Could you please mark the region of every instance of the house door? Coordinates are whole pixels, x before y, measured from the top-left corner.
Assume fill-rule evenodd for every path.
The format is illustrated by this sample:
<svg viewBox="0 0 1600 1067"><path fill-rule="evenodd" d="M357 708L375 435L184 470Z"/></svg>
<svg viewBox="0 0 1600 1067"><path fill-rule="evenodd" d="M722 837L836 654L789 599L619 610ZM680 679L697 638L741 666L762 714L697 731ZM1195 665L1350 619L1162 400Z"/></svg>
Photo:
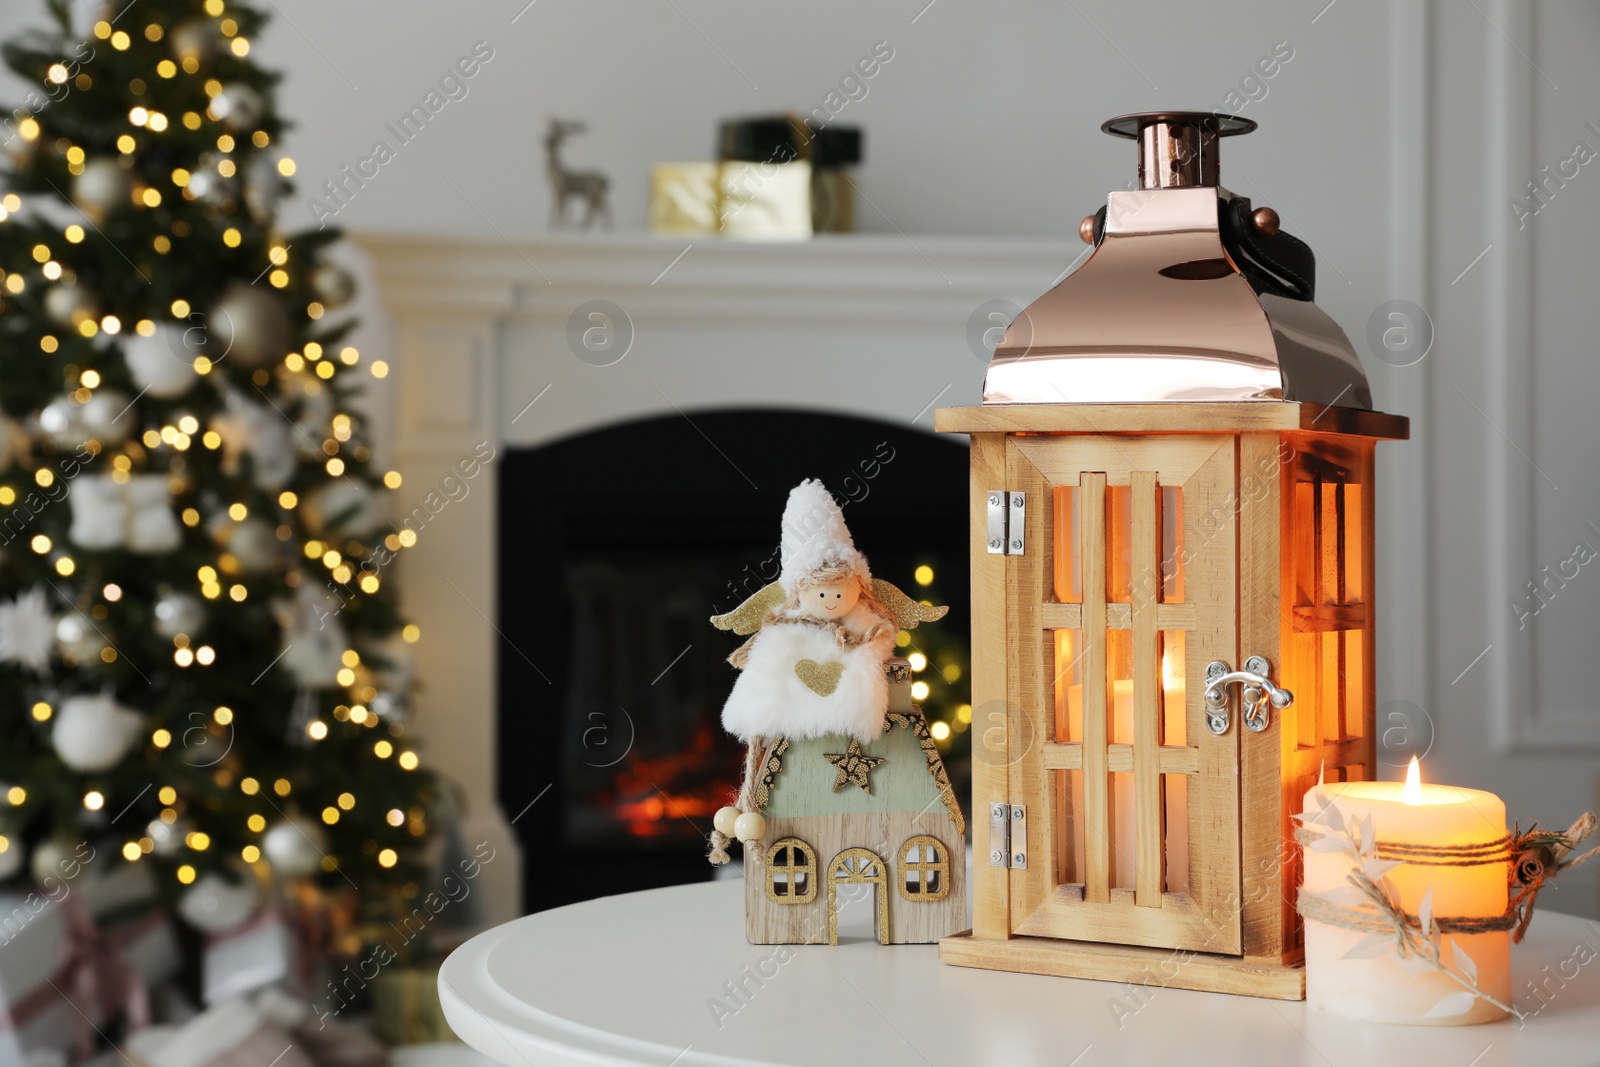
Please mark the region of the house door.
<svg viewBox="0 0 1600 1067"><path fill-rule="evenodd" d="M886 868L883 860L869 849L854 847L845 849L834 857L829 866L827 909L830 945L838 945L837 914L837 890L840 885L867 885L876 909L876 931L878 943L889 944L888 903Z"/></svg>
<svg viewBox="0 0 1600 1067"><path fill-rule="evenodd" d="M1009 798L1026 806L1027 866L1009 871L1011 930L1024 935L1176 948L1233 955L1241 952L1238 721L1221 734L1209 730L1202 697L1207 665L1217 660L1237 668L1236 443L1232 436L1008 436L1006 454L1008 488L1026 492L1026 552L1006 557L1008 628L1007 702L1016 725L1008 739Z"/></svg>

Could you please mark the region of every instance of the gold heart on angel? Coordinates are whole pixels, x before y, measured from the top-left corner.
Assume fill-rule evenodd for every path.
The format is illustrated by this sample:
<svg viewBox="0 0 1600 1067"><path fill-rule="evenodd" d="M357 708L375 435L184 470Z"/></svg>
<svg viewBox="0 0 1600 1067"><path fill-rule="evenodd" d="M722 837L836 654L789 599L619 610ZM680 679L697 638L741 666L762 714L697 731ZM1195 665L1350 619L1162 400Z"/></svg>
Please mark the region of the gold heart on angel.
<svg viewBox="0 0 1600 1067"><path fill-rule="evenodd" d="M798 661L795 665L795 674L811 690L821 696L827 696L833 693L837 687L844 668L843 664L837 660L820 663L812 659L806 658Z"/></svg>

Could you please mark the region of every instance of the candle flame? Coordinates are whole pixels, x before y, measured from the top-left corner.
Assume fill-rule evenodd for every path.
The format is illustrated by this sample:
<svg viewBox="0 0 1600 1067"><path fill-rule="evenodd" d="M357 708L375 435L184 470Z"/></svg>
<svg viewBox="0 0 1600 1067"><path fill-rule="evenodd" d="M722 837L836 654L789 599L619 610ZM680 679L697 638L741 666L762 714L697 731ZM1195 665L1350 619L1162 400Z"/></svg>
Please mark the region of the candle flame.
<svg viewBox="0 0 1600 1067"><path fill-rule="evenodd" d="M1422 800L1422 793L1420 777L1420 765L1418 757L1414 755L1409 764L1403 790L1402 799L1404 803L1413 805L1420 804Z"/></svg>

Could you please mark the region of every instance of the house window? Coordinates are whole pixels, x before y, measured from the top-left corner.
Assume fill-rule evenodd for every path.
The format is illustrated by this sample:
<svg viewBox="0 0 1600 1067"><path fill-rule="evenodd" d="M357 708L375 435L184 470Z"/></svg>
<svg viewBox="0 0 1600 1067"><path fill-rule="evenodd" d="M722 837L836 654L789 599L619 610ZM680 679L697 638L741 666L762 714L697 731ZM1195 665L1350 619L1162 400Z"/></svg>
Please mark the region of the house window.
<svg viewBox="0 0 1600 1067"><path fill-rule="evenodd" d="M901 877L898 883L900 895L905 899L917 902L930 902L944 899L949 893L949 854L944 844L932 836L918 835L907 840L901 848Z"/></svg>
<svg viewBox="0 0 1600 1067"><path fill-rule="evenodd" d="M816 896L816 858L812 848L797 838L782 838L772 844L768 850L766 890L770 900L782 904L803 904L812 902Z"/></svg>

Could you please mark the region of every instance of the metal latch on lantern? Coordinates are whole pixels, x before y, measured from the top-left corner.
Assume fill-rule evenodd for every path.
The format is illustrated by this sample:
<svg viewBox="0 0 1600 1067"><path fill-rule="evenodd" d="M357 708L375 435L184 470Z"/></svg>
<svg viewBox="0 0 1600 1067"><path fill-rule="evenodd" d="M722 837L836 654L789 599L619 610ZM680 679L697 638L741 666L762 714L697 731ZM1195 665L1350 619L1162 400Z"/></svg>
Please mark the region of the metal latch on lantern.
<svg viewBox="0 0 1600 1067"><path fill-rule="evenodd" d="M1025 546L1025 526L1026 492L987 491L987 550L989 554L1023 555Z"/></svg>
<svg viewBox="0 0 1600 1067"><path fill-rule="evenodd" d="M1015 869L1027 869L1027 827L1025 806L1000 803L990 803L990 866Z"/></svg>
<svg viewBox="0 0 1600 1067"><path fill-rule="evenodd" d="M1264 657L1252 656L1245 661L1244 670L1234 671L1224 661L1215 661L1207 665L1203 704L1208 728L1215 735L1225 734L1231 723L1228 688L1231 683L1240 683L1245 727L1252 732L1263 732L1270 726L1270 708L1283 710L1294 704L1293 692L1275 685L1270 678L1271 665Z"/></svg>

